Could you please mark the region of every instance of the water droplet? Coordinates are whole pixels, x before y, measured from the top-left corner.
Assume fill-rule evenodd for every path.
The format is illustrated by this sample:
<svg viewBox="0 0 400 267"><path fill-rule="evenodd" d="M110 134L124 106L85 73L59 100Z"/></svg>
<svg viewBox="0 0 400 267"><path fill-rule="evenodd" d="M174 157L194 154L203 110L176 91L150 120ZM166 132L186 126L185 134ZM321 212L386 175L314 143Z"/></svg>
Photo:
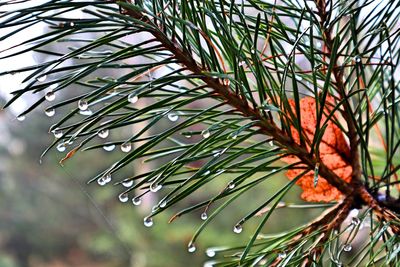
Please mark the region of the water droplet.
<svg viewBox="0 0 400 267"><path fill-rule="evenodd" d="M255 54L255 50L253 49L251 49L250 53L253 54Z"/></svg>
<svg viewBox="0 0 400 267"><path fill-rule="evenodd" d="M145 217L144 220L144 226L149 227L153 226L153 221L152 217Z"/></svg>
<svg viewBox="0 0 400 267"><path fill-rule="evenodd" d="M343 251L348 252L349 252L353 249L352 248L351 244L345 244L343 248Z"/></svg>
<svg viewBox="0 0 400 267"><path fill-rule="evenodd" d="M123 186L128 188L132 186L134 182L133 180L126 180L128 181L123 181L122 184Z"/></svg>
<svg viewBox="0 0 400 267"><path fill-rule="evenodd" d="M208 216L206 212L203 212L201 215L201 219L203 220L207 220Z"/></svg>
<svg viewBox="0 0 400 267"><path fill-rule="evenodd" d="M278 255L279 258L282 259L286 257L287 255L285 251L281 251Z"/></svg>
<svg viewBox="0 0 400 267"><path fill-rule="evenodd" d="M36 81L43 82L47 79L47 75L40 75L42 76L38 76L36 79L38 80Z"/></svg>
<svg viewBox="0 0 400 267"><path fill-rule="evenodd" d="M209 175L211 172L212 171L208 170L206 171L201 175L205 176Z"/></svg>
<svg viewBox="0 0 400 267"><path fill-rule="evenodd" d="M59 129L56 129L52 131L53 133L55 138L57 138L57 139L62 137L63 136L63 132Z"/></svg>
<svg viewBox="0 0 400 267"><path fill-rule="evenodd" d="M132 199L132 201L133 205L137 206L141 204L142 201L140 197L136 197Z"/></svg>
<svg viewBox="0 0 400 267"><path fill-rule="evenodd" d="M71 22L69 23L70 27L74 27L75 25L75 23L73 22Z"/></svg>
<svg viewBox="0 0 400 267"><path fill-rule="evenodd" d="M19 117L18 115L16 119L19 121L24 121L26 117L23 115L19 115Z"/></svg>
<svg viewBox="0 0 400 267"><path fill-rule="evenodd" d="M66 149L66 147L64 143L61 143L57 145L56 149L60 152L64 152Z"/></svg>
<svg viewBox="0 0 400 267"><path fill-rule="evenodd" d="M51 101L50 102L55 100L55 93L52 91L50 91L45 94L45 98L47 101Z"/></svg>
<svg viewBox="0 0 400 267"><path fill-rule="evenodd" d="M179 118L179 116L175 113L169 113L167 116L170 121L174 122L178 120Z"/></svg>
<svg viewBox="0 0 400 267"><path fill-rule="evenodd" d="M131 151L132 147L131 143L123 143L121 146L121 151L127 153Z"/></svg>
<svg viewBox="0 0 400 267"><path fill-rule="evenodd" d="M360 219L357 217L353 217L351 221L351 224L355 226L358 226L360 223Z"/></svg>
<svg viewBox="0 0 400 267"><path fill-rule="evenodd" d="M86 116L90 116L94 113L89 109L85 109L87 110L79 110L79 114Z"/></svg>
<svg viewBox="0 0 400 267"><path fill-rule="evenodd" d="M83 111L83 110L87 110L89 105L88 104L87 100L83 99L80 99L78 102L78 108Z"/></svg>
<svg viewBox="0 0 400 267"><path fill-rule="evenodd" d="M109 135L109 130L107 129L102 129L104 130L100 130L98 133L98 135L100 138L104 138L103 139L108 137Z"/></svg>
<svg viewBox="0 0 400 267"><path fill-rule="evenodd" d="M137 93L132 93L128 95L128 103L129 101L132 105L133 104L137 102L139 98L138 99Z"/></svg>
<svg viewBox="0 0 400 267"><path fill-rule="evenodd" d="M154 193L159 191L162 187L162 186L163 185L159 184L152 183L150 186L150 191Z"/></svg>
<svg viewBox="0 0 400 267"><path fill-rule="evenodd" d="M190 242L192 243L189 243L188 248L188 252L192 253L196 251L196 245L195 247L194 243Z"/></svg>
<svg viewBox="0 0 400 267"><path fill-rule="evenodd" d="M233 231L233 232L238 234L242 232L243 229L241 224L238 224L234 226Z"/></svg>
<svg viewBox="0 0 400 267"><path fill-rule="evenodd" d="M115 149L115 145L114 144L108 144L110 145L105 145L104 144L103 149L109 152Z"/></svg>
<svg viewBox="0 0 400 267"><path fill-rule="evenodd" d="M295 77L297 81L302 81L303 79L301 76L297 75Z"/></svg>
<svg viewBox="0 0 400 267"><path fill-rule="evenodd" d="M124 203L125 203L129 200L129 196L128 193L123 193L119 195L119 200Z"/></svg>
<svg viewBox="0 0 400 267"><path fill-rule="evenodd" d="M51 92L56 89L59 85L58 83L55 83L49 86L50 93Z"/></svg>
<svg viewBox="0 0 400 267"><path fill-rule="evenodd" d="M190 132L186 132L182 133L185 137L189 139L190 138L192 137L192 133Z"/></svg>
<svg viewBox="0 0 400 267"><path fill-rule="evenodd" d="M211 135L209 130L207 129L205 130L203 130L202 133L203 138L207 138L211 136L209 135Z"/></svg>
<svg viewBox="0 0 400 267"><path fill-rule="evenodd" d="M244 61L240 61L239 64L239 66L242 66L246 64L246 62Z"/></svg>
<svg viewBox="0 0 400 267"><path fill-rule="evenodd" d="M234 189L236 185L235 184L233 181L229 183L228 186L229 189Z"/></svg>
<svg viewBox="0 0 400 267"><path fill-rule="evenodd" d="M209 257L214 257L216 255L216 251L213 249L207 249L206 251L206 255Z"/></svg>
<svg viewBox="0 0 400 267"><path fill-rule="evenodd" d="M271 147L275 145L274 144L273 140L271 140L270 139L269 144Z"/></svg>
<svg viewBox="0 0 400 267"><path fill-rule="evenodd" d="M51 109L46 109L45 111L45 115L49 117L51 117L55 115L55 109L53 108Z"/></svg>
<svg viewBox="0 0 400 267"><path fill-rule="evenodd" d="M231 137L233 140L237 139L238 135L239 134L235 133L231 135Z"/></svg>
<svg viewBox="0 0 400 267"><path fill-rule="evenodd" d="M111 173L110 175L109 173L107 174L103 177L105 182L106 182L106 184L110 182L112 179Z"/></svg>
<svg viewBox="0 0 400 267"><path fill-rule="evenodd" d="M321 48L322 47L322 43L321 42L317 42L316 45L317 48Z"/></svg>
<svg viewBox="0 0 400 267"><path fill-rule="evenodd" d="M354 59L357 63L361 62L361 57L359 56L355 56Z"/></svg>
<svg viewBox="0 0 400 267"><path fill-rule="evenodd" d="M165 208L167 204L168 203L164 200L165 201L161 201L159 204L160 209L161 208Z"/></svg>
<svg viewBox="0 0 400 267"><path fill-rule="evenodd" d="M101 177L97 179L97 183L101 186L103 186L107 184L104 178L105 177Z"/></svg>

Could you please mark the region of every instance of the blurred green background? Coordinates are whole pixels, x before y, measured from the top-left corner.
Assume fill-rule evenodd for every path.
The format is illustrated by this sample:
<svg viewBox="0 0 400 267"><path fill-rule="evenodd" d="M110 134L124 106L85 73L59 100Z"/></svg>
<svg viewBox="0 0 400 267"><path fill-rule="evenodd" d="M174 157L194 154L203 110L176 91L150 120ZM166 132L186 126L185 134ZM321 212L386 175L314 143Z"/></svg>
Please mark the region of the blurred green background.
<svg viewBox="0 0 400 267"><path fill-rule="evenodd" d="M74 266L133 266L137 267L148 266L152 267L165 266L203 266L204 262L211 260L205 253L206 249L211 246L243 245L254 231L260 218L254 219L247 223L241 235L233 233L232 228L250 208L262 203L279 186L288 181L281 173L263 183L254 190L240 198L210 224L197 243L196 253L187 252L187 244L196 229L201 223L200 215L202 211L189 213L168 225L168 220L174 213L185 207L218 193L221 188L210 187L193 195L192 199L186 199L181 206L157 216L153 227L147 229L143 224L143 219L150 211L152 205L157 203L157 195L146 198L141 206L134 206L131 202L121 203L118 199L120 186L110 186L100 187L97 183L85 184L92 176L114 158L121 156L118 149L112 152L102 150L90 151L77 154L62 167L57 163L66 154L53 150L44 159L43 163L39 165L39 155L51 142L54 136L45 133L52 122L42 114L33 114L23 122L18 122L10 112L1 111L0 116L1 133L0 156L0 267L47 266L51 267ZM271 233L290 228L299 223L304 223L312 216L317 215L319 211L287 209L277 211L265 227L265 233ZM295 187L285 201L298 201L299 190ZM133 172L142 165L131 166Z"/></svg>

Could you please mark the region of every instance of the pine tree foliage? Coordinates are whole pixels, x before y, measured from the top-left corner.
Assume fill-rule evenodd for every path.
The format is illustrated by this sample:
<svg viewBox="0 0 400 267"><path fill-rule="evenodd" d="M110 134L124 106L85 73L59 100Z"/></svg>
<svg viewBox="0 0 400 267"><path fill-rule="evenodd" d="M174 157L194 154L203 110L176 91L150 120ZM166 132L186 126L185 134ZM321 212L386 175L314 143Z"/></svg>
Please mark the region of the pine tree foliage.
<svg viewBox="0 0 400 267"><path fill-rule="evenodd" d="M111 150L118 146L126 154L89 181L105 185L111 181L117 186L124 184L120 198L138 203L144 194L158 191L161 201L144 220L149 227L157 215L209 186L219 187L221 193L181 210L171 220L196 210L202 211L204 221L188 245L189 251L194 251L196 239L210 222L232 204L239 203L242 195L263 183L267 183L279 173L292 173L286 184L271 194L254 196L260 204L237 222L232 222L234 232L240 232L249 220L256 220L260 223L245 246L217 250L219 257L214 266L397 266L399 261L400 204L399 200L400 110L399 61L400 55L400 1L343 0L257 0L237 1L215 0L138 0L134 1L78 0L0 0L0 11L0 28L7 31L0 39L4 41L30 30L37 24L45 25L46 30L0 51L0 61L31 52L46 56L42 62L0 74L25 73L24 82L5 107L22 97L33 94L39 97L35 103L17 117L21 120L35 109L45 109L47 115L61 114L57 123L50 127L56 138L46 151L55 148L68 152L60 164L65 164L77 151L102 149ZM298 226L284 233L273 235L263 234L264 226L275 211L283 208L325 208L324 213L309 224ZM308 188L312 192L324 184L338 192L338 197L331 198L323 189L327 203L308 203L288 204L281 201L290 190L311 175ZM141 160L162 162L152 170L129 177L121 177L117 174L133 162ZM352 249L351 242L362 228L369 230L369 238L350 259L343 254ZM339 163L351 170L348 178L327 163L326 149L335 149ZM97 137L107 137L109 132L123 131L139 124L140 129L124 139L105 142ZM337 138L343 134L347 151L338 149ZM312 111L301 104L306 97L314 102ZM102 71L113 71L114 77L101 76ZM327 142L325 136L332 135L332 129L336 129L332 142ZM350 214L354 216L350 224L343 223ZM75 15L78 11L85 15L79 18ZM146 105L136 105L144 100Z"/></svg>

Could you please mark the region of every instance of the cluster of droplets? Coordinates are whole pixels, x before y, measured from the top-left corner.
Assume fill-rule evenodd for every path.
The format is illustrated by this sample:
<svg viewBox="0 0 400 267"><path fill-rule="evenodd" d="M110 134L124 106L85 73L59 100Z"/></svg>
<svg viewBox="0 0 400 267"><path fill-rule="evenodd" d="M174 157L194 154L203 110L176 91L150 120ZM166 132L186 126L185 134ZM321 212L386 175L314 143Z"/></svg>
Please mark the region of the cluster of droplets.
<svg viewBox="0 0 400 267"><path fill-rule="evenodd" d="M109 183L112 179L111 174L107 174L102 177L98 178L97 183L101 186L103 186Z"/></svg>

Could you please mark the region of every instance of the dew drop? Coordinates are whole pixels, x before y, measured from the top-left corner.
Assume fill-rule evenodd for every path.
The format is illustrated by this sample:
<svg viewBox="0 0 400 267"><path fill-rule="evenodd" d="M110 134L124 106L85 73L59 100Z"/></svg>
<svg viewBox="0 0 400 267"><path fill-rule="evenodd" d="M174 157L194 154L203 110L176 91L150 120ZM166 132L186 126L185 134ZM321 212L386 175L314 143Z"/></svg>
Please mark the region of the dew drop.
<svg viewBox="0 0 400 267"><path fill-rule="evenodd" d="M104 139L108 137L109 135L109 130L107 129L102 129L104 130L100 130L98 133L98 135L99 137Z"/></svg>
<svg viewBox="0 0 400 267"><path fill-rule="evenodd" d="M60 152L64 152L66 149L66 147L64 143L61 143L57 145L56 149Z"/></svg>
<svg viewBox="0 0 400 267"><path fill-rule="evenodd" d="M55 93L52 91L50 91L45 94L45 98L47 101L51 101L50 102L55 100Z"/></svg>
<svg viewBox="0 0 400 267"><path fill-rule="evenodd" d="M18 115L16 119L19 121L24 121L26 117L23 115L19 115L19 117Z"/></svg>
<svg viewBox="0 0 400 267"><path fill-rule="evenodd" d="M360 63L361 61L361 57L359 56L355 56L354 59L357 63Z"/></svg>
<svg viewBox="0 0 400 267"><path fill-rule="evenodd" d="M131 143L123 143L121 146L121 151L125 153L127 153L131 151L132 147Z"/></svg>
<svg viewBox="0 0 400 267"><path fill-rule="evenodd" d="M274 146L274 143L272 139L270 142L269 140L269 144L271 147Z"/></svg>
<svg viewBox="0 0 400 267"><path fill-rule="evenodd" d="M201 175L205 176L209 175L211 172L212 171L208 170L206 171Z"/></svg>
<svg viewBox="0 0 400 267"><path fill-rule="evenodd" d="M189 243L188 248L188 252L192 253L196 251L196 245L195 247L194 243L190 242L192 243Z"/></svg>
<svg viewBox="0 0 400 267"><path fill-rule="evenodd" d="M94 113L89 109L85 109L87 110L79 110L79 114L86 116L90 116Z"/></svg>
<svg viewBox="0 0 400 267"><path fill-rule="evenodd" d="M38 76L36 79L38 80L36 81L43 82L47 79L47 75L40 75L42 76Z"/></svg>
<svg viewBox="0 0 400 267"><path fill-rule="evenodd" d="M97 183L101 186L103 186L107 184L104 177L101 177L97 179Z"/></svg>
<svg viewBox="0 0 400 267"><path fill-rule="evenodd" d="M129 101L132 105L133 104L137 102L139 98L138 99L137 93L132 93L128 95L128 103Z"/></svg>
<svg viewBox="0 0 400 267"><path fill-rule="evenodd" d="M296 75L295 77L297 81L301 81L304 79L300 76Z"/></svg>
<svg viewBox="0 0 400 267"><path fill-rule="evenodd" d="M282 259L286 258L287 255L285 251L283 251L279 253L278 256L281 260Z"/></svg>
<svg viewBox="0 0 400 267"><path fill-rule="evenodd" d="M78 108L83 111L88 109L88 105L89 107L87 100L83 99L80 99L78 102Z"/></svg>
<svg viewBox="0 0 400 267"><path fill-rule="evenodd" d="M170 121L175 122L179 119L179 116L175 113L169 113L167 116Z"/></svg>
<svg viewBox="0 0 400 267"><path fill-rule="evenodd" d="M343 251L348 252L349 252L353 249L352 248L351 244L346 244L345 246L344 244Z"/></svg>
<svg viewBox="0 0 400 267"><path fill-rule="evenodd" d="M233 232L238 234L242 232L243 229L241 224L238 224L234 226L233 231Z"/></svg>
<svg viewBox="0 0 400 267"><path fill-rule="evenodd" d="M159 184L152 183L150 186L150 191L154 193L159 191L162 187L162 186L163 185Z"/></svg>
<svg viewBox="0 0 400 267"><path fill-rule="evenodd" d="M55 114L55 109L54 108L52 109L46 109L45 111L45 115L49 117L53 117Z"/></svg>
<svg viewBox="0 0 400 267"><path fill-rule="evenodd" d="M152 217L145 217L144 220L144 226L149 227L153 226L153 221Z"/></svg>
<svg viewBox="0 0 400 267"><path fill-rule="evenodd" d="M137 206L141 204L142 201L140 197L136 197L132 199L132 201L133 205Z"/></svg>
<svg viewBox="0 0 400 267"><path fill-rule="evenodd" d="M360 223L360 219L357 217L353 217L351 221L351 224L355 226L358 226Z"/></svg>
<svg viewBox="0 0 400 267"><path fill-rule="evenodd" d="M129 180L122 182L122 184L123 186L128 188L132 186L134 182L133 180Z"/></svg>
<svg viewBox="0 0 400 267"><path fill-rule="evenodd" d="M165 208L167 204L168 203L164 200L165 201L161 201L159 204L160 209L161 208Z"/></svg>
<svg viewBox="0 0 400 267"><path fill-rule="evenodd" d="M230 189L234 189L236 185L235 184L234 182L230 182L228 185L229 190Z"/></svg>
<svg viewBox="0 0 400 267"><path fill-rule="evenodd" d="M245 61L241 61L240 63L239 61L239 66L242 66L246 64L246 62Z"/></svg>
<svg viewBox="0 0 400 267"><path fill-rule="evenodd" d="M317 42L316 45L317 48L321 48L322 47L322 43L321 42Z"/></svg>
<svg viewBox="0 0 400 267"><path fill-rule="evenodd" d="M120 202L125 203L129 200L129 196L128 193L123 193L119 195L119 198Z"/></svg>
<svg viewBox="0 0 400 267"><path fill-rule="evenodd" d="M207 220L208 216L206 212L203 212L200 217L201 217L202 220Z"/></svg>
<svg viewBox="0 0 400 267"><path fill-rule="evenodd" d="M55 139L56 137L57 139L62 137L63 136L63 132L61 130L57 129L56 129L52 131L54 135Z"/></svg>
<svg viewBox="0 0 400 267"><path fill-rule="evenodd" d="M206 255L209 257L214 257L216 255L216 251L213 249L207 249L206 251Z"/></svg>
<svg viewBox="0 0 400 267"><path fill-rule="evenodd" d="M106 182L106 184L110 182L112 179L111 173L110 175L109 173L107 174L103 177L105 182Z"/></svg>
<svg viewBox="0 0 400 267"><path fill-rule="evenodd" d="M104 150L109 152L115 149L115 145L113 144L109 144L111 145L104 145L103 148Z"/></svg>
<svg viewBox="0 0 400 267"><path fill-rule="evenodd" d="M209 130L207 129L205 130L203 130L202 133L203 138L207 138L211 136L209 135L211 135Z"/></svg>
<svg viewBox="0 0 400 267"><path fill-rule="evenodd" d="M73 22L71 22L69 23L70 27L74 27L75 25L75 23Z"/></svg>
<svg viewBox="0 0 400 267"><path fill-rule="evenodd" d="M192 137L192 133L190 132L185 132L181 134L184 134L182 135L189 139L190 138Z"/></svg>
<svg viewBox="0 0 400 267"><path fill-rule="evenodd" d="M230 85L230 80L228 79L224 79L223 81L223 85L228 86Z"/></svg>

